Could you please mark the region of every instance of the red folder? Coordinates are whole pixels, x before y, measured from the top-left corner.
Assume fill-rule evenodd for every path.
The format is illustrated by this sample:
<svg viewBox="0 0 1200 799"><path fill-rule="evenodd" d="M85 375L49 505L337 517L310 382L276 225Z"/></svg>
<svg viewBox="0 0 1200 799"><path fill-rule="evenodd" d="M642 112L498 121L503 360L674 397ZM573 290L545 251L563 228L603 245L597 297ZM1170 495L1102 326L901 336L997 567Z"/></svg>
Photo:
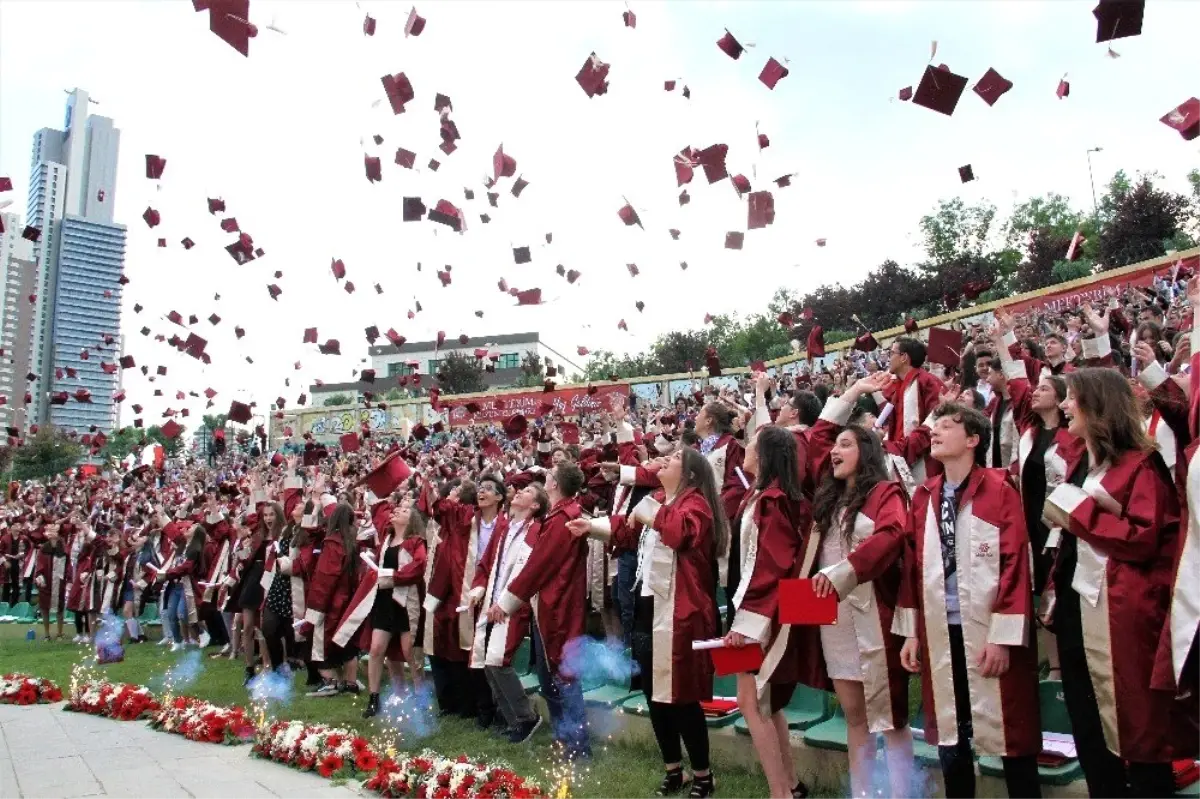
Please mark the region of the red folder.
<svg viewBox="0 0 1200 799"><path fill-rule="evenodd" d="M738 648L715 648L710 650L717 676L727 676L733 674L755 671L761 667L764 657L761 645L754 643Z"/></svg>
<svg viewBox="0 0 1200 799"><path fill-rule="evenodd" d="M738 709L737 702L732 700L717 699L706 701L701 701L700 704L702 709L707 717L716 718L726 716L734 712Z"/></svg>
<svg viewBox="0 0 1200 799"><path fill-rule="evenodd" d="M838 612L837 607L838 599L835 593L830 593L826 598L819 598L814 594L811 578L783 579L779 583L779 616L781 624L802 625L829 625L836 624Z"/></svg>

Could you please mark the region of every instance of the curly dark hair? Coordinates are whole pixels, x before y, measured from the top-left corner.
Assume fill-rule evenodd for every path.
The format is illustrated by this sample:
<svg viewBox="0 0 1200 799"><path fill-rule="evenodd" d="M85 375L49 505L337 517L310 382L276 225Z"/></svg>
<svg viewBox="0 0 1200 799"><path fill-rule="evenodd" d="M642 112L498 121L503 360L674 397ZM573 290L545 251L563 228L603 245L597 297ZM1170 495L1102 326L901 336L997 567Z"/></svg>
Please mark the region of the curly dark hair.
<svg viewBox="0 0 1200 799"><path fill-rule="evenodd" d="M844 541L849 543L856 518L871 491L878 483L890 479L882 444L872 431L856 426L844 428L839 434L849 433L855 437L859 453L853 488L847 493L847 481L834 477L832 468L826 469L821 482L815 494L813 518L818 530L823 534L833 528L840 510L845 510L842 520L842 533Z"/></svg>

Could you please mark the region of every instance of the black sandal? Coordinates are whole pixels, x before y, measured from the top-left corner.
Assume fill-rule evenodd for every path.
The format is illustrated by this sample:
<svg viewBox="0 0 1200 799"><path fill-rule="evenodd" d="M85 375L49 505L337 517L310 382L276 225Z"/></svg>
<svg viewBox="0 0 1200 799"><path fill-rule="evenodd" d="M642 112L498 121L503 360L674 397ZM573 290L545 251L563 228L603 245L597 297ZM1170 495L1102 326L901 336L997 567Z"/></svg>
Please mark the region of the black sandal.
<svg viewBox="0 0 1200 799"><path fill-rule="evenodd" d="M705 799L709 797L715 796L715 781L711 770L708 774L701 777L694 774L691 785L691 789L688 795L690 799Z"/></svg>
<svg viewBox="0 0 1200 799"><path fill-rule="evenodd" d="M685 784L684 780L682 767L666 770L663 780L659 788L654 795L658 797L672 796L681 792Z"/></svg>
<svg viewBox="0 0 1200 799"><path fill-rule="evenodd" d="M810 789L801 779L792 790L791 793L793 799L806 799L810 794Z"/></svg>

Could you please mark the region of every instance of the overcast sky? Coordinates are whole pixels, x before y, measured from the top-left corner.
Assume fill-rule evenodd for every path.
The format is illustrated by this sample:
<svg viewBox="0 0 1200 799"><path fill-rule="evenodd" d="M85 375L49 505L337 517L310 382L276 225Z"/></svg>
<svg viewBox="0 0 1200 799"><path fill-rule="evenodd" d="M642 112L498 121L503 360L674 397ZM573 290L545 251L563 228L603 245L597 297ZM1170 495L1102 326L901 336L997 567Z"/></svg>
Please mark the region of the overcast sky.
<svg viewBox="0 0 1200 799"><path fill-rule="evenodd" d="M235 398L292 404L313 380L347 381L366 353L365 326L394 327L410 340L533 331L557 349L637 351L666 330L701 326L705 313L758 312L781 285L803 291L827 281L854 282L887 257L908 264L920 256L917 220L941 198L988 199L1005 212L1016 201L1049 191L1065 193L1083 208L1092 203L1085 151L1093 146L1098 188L1117 169L1162 172L1167 185L1182 191L1186 171L1200 164L1200 149L1157 120L1197 91L1193 32L1200 29L1200 2L1150 2L1142 36L1115 42L1116 60L1095 42L1094 2L635 2L636 30L622 25L623 2L421 2L427 25L420 37L403 36L409 5L396 2L252 2L251 17L261 30L247 60L215 36L189 2L5 0L0 4L0 174L14 179L13 210L23 212L34 131L62 125L66 89L85 88L123 132L116 218L129 227L123 329L138 364L167 364L171 373L153 384L127 371L124 423L138 401L152 424L180 390L216 389L218 411ZM729 144L728 170L775 194L774 227L748 232L742 252L723 249L725 232L746 230L746 209L728 180L709 186L699 169L681 209L671 159L682 147ZM933 40L939 41L935 59L970 80L953 118L894 99L899 88L918 83ZM170 310L196 315L214 362L208 368L137 331L144 325L170 336ZM465 235L430 222L401 223L403 196L450 200L468 213ZM240 267L223 250L232 239L207 212L206 197L220 197L266 256ZM504 177L498 208L489 208L481 182L501 141L529 186L518 200ZM609 92L590 100L573 78L592 51L611 66ZM452 156L440 153L434 94L448 94L462 139ZM417 95L401 116L391 114L379 78L405 71ZM969 89L992 66L1015 87L990 108ZM518 289L541 287L546 305L522 308L496 288L500 277ZM771 92L756 78L768 57L789 60L790 74ZM343 357L323 356L301 339L308 326L342 342ZM735 62L715 47L726 27L750 48ZM168 159L161 189L143 176L146 152ZM342 258L358 291L348 296L329 271L331 258ZM363 175L364 152L382 157L383 182L371 185ZM638 210L646 230L623 226L617 215L625 196ZM398 145L417 152L418 169L406 171L392 162ZM162 225L150 231L140 218L148 204L161 212ZM533 262L515 266L511 249L530 245ZM557 263L583 274L573 286L555 273ZM970 163L978 180L960 186L957 168ZM374 38L361 33L367 11L379 20ZM443 289L435 273L451 264L453 285ZM1069 99L1054 96L1064 72L1072 85ZM779 189L768 181L795 172L791 187ZM268 297L269 282L283 287L278 303ZM755 125L771 142L759 153ZM178 242L187 235L198 245L186 253ZM425 309L410 322L415 299ZM205 401L189 400L197 418Z"/></svg>

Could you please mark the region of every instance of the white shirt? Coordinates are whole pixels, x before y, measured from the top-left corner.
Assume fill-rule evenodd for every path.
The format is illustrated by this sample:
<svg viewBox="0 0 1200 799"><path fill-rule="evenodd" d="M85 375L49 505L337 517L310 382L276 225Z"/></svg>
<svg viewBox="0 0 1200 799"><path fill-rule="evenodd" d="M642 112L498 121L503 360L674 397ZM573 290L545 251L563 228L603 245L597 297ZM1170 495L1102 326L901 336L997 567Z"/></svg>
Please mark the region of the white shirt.
<svg viewBox="0 0 1200 799"><path fill-rule="evenodd" d="M499 515L498 513L490 523L485 521L481 517L478 524L478 533L476 555L476 559L482 556L487 547L489 541L496 525Z"/></svg>
<svg viewBox="0 0 1200 799"><path fill-rule="evenodd" d="M516 560L512 555L513 546L518 538L524 533L527 521L512 519L506 535L497 554L497 563L492 567L498 570L493 585L491 600L489 604L494 604L498 599L501 593L506 589L511 572Z"/></svg>

